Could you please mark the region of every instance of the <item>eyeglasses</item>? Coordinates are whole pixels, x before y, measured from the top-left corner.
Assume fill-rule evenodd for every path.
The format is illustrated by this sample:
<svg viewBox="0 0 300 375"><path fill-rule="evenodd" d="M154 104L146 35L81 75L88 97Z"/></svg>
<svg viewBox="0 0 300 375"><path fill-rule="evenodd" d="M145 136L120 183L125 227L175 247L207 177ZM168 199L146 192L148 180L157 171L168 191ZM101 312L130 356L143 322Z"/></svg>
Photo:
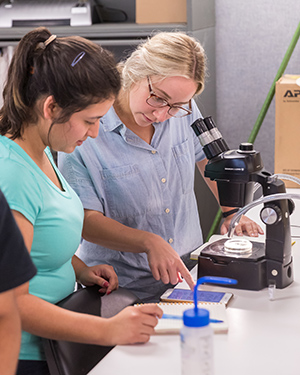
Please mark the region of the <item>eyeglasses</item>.
<svg viewBox="0 0 300 375"><path fill-rule="evenodd" d="M148 104L153 107L156 108L170 107L168 111L168 114L173 117L178 118L184 117L192 113L191 103L190 99L188 104L183 106L171 105L168 102L168 101L156 95L153 90L149 76L147 76L149 91L150 95L149 96L146 100L147 104Z"/></svg>

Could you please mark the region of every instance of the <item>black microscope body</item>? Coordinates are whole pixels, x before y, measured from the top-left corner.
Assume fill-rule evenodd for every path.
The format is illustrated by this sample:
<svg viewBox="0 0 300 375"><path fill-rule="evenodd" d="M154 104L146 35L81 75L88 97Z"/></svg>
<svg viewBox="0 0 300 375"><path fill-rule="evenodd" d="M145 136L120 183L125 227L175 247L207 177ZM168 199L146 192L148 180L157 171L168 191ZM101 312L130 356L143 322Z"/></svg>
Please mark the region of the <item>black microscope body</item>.
<svg viewBox="0 0 300 375"><path fill-rule="evenodd" d="M227 253L224 249L224 243L229 239L223 239L208 244L202 250L198 258L198 278L207 275L233 278L239 280L235 288L251 290L260 290L274 283L278 289L284 288L293 282L293 263L291 247L291 239L289 217L293 210L293 202L289 199L281 199L265 203L260 213L261 219L266 225L265 243L252 241L252 253L243 255ZM202 145L208 161L204 175L217 183L220 205L227 207L243 207L253 200L254 184L260 183L264 196L286 192L284 183L280 179L270 178L271 174L264 169L260 153L254 150L251 143L242 143L238 150L230 150L214 123L211 117L197 120L191 125Z"/></svg>

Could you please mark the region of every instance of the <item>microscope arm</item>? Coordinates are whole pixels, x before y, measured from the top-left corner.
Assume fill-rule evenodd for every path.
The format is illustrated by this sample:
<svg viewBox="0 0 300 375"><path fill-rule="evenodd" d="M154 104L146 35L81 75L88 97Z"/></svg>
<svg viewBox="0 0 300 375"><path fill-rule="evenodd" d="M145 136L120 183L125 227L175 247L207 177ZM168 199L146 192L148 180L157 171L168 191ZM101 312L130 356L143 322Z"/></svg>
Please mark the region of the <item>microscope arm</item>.
<svg viewBox="0 0 300 375"><path fill-rule="evenodd" d="M228 233L228 237L232 237L236 226L238 223L242 215L246 214L250 209L260 204L262 204L283 199L300 199L300 194L286 193L277 193L279 194L274 194L266 196L264 196L256 200L251 202L239 210L232 218L229 228Z"/></svg>

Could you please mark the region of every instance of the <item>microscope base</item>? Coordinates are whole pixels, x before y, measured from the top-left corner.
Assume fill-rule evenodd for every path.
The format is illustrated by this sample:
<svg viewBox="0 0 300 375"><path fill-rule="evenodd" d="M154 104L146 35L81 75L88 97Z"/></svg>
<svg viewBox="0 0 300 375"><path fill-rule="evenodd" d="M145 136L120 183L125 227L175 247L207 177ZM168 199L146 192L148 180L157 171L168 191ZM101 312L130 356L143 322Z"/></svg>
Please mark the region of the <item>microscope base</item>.
<svg viewBox="0 0 300 375"><path fill-rule="evenodd" d="M238 280L238 284L229 286L232 288L251 290L260 290L269 286L270 282L275 284L277 289L282 289L293 283L293 258L287 265L271 259L267 259L264 255L254 257L254 259L249 258L227 256L223 254L218 255L214 254L205 254L213 251L208 247L208 251L204 248L198 258L198 278L205 276L216 276L232 278ZM258 247L258 253L262 253L264 245L256 243Z"/></svg>

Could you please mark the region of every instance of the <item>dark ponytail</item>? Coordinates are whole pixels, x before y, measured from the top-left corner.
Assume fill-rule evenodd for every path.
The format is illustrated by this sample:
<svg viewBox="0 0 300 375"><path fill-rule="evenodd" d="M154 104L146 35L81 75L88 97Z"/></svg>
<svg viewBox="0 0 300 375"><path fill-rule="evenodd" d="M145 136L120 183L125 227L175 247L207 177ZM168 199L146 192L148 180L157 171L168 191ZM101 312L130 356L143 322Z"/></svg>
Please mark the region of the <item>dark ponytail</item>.
<svg viewBox="0 0 300 375"><path fill-rule="evenodd" d="M51 35L50 31L42 26L28 33L22 38L17 47L8 70L7 80L3 93L3 106L0 111L0 135L9 134L14 139L22 136L22 128L28 123L37 123L39 111L37 104L38 99L52 95L62 111L60 118L55 119L55 123L66 122L74 112L79 111L96 102L116 97L120 88L120 80L115 61L111 53L100 46L88 40L76 36L60 38L51 37L51 42L47 44Z"/></svg>

